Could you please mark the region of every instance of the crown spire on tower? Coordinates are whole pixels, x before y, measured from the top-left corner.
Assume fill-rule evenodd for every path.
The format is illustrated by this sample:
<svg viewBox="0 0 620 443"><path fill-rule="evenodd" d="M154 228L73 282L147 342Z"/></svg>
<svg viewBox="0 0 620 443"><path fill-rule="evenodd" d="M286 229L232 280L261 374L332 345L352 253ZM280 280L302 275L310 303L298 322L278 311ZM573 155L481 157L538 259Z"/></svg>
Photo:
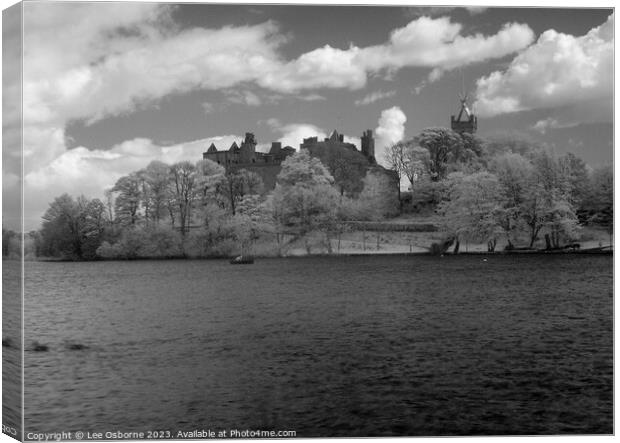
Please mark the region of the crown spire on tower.
<svg viewBox="0 0 620 443"><path fill-rule="evenodd" d="M472 134L476 132L477 128L477 118L467 105L468 95L465 91L463 74L462 77L462 91L459 95L461 106L456 119L454 115L451 116L451 129L461 134L466 132Z"/></svg>

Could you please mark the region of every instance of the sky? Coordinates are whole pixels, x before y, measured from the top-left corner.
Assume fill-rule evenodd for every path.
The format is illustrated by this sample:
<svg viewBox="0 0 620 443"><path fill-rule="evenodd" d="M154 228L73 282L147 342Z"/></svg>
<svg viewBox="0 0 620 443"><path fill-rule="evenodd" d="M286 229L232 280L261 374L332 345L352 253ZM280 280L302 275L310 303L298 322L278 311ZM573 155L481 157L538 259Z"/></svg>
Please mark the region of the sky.
<svg viewBox="0 0 620 443"><path fill-rule="evenodd" d="M119 177L146 166L151 161L197 161L212 142L222 150L252 131L263 151L275 140L297 148L304 137L328 135L335 128L357 146L364 129L375 131L378 160L388 145L415 136L425 127L450 126L450 115L459 112L459 93L466 92L478 122L479 136L511 134L547 143L555 153L574 152L594 168L613 161L613 77L614 17L611 9L450 7L172 4L154 3L84 3L26 2L23 9L23 96L24 230L37 229L50 201L63 193L101 198ZM19 69L5 60L19 57L19 27L11 25L5 10L3 32L5 51L3 94L3 186L5 193L19 191L20 126L19 109L9 105L19 102L19 83L6 78L19 79ZM5 198L3 226L19 230L19 209Z"/></svg>

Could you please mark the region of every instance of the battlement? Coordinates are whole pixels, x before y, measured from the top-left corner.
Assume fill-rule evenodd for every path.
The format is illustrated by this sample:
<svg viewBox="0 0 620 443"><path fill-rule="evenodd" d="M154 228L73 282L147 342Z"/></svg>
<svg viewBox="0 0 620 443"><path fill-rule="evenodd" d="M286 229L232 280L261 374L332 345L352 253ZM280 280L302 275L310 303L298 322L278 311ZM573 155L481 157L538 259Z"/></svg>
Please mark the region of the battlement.
<svg viewBox="0 0 620 443"><path fill-rule="evenodd" d="M312 144L318 143L318 137L315 136L315 137L304 138L302 144L299 146L303 147L303 145Z"/></svg>

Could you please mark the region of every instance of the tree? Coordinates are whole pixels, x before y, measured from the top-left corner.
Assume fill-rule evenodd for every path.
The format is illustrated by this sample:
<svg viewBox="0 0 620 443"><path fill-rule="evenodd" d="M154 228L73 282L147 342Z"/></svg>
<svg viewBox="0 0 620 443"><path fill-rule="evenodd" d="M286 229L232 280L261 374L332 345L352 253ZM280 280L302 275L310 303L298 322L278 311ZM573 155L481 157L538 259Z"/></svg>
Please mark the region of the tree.
<svg viewBox="0 0 620 443"><path fill-rule="evenodd" d="M458 244L461 239L472 241L486 241L489 252L495 250L499 228L495 215L497 209L502 203L502 197L498 177L485 171L467 175L460 173L451 174L448 178L450 185L448 193L448 199L439 205L438 212L444 216L444 225L449 233L455 236L456 244L454 252L458 252Z"/></svg>
<svg viewBox="0 0 620 443"><path fill-rule="evenodd" d="M548 250L552 248L557 249L561 247L561 242L564 237L570 240L576 237L577 229L577 218L572 206L568 200L560 197L552 202L548 212L546 223L549 229L549 233L545 235Z"/></svg>
<svg viewBox="0 0 620 443"><path fill-rule="evenodd" d="M169 185L170 177L170 166L160 161L151 161L148 165L142 172L144 189L143 190L145 206L145 216L148 220L152 220L158 226L166 211L167 203L171 198Z"/></svg>
<svg viewBox="0 0 620 443"><path fill-rule="evenodd" d="M491 158L504 154L511 153L518 154L527 159L531 159L535 153L545 148L543 145L529 137L527 137L522 134L514 134L508 133L506 134L500 134L487 138L481 142L482 148L481 154L484 156L488 156Z"/></svg>
<svg viewBox="0 0 620 443"><path fill-rule="evenodd" d="M516 238L523 227L522 220L522 212L534 172L532 164L525 158L518 153L507 152L494 157L489 164L489 170L498 177L503 204L496 211L496 218L507 240L508 245L508 249L513 249Z"/></svg>
<svg viewBox="0 0 620 443"><path fill-rule="evenodd" d="M314 187L327 185L331 187L334 182L333 177L327 169L318 158L312 157L306 150L302 150L291 157L290 155L282 164L282 171L277 175L276 183L282 186L294 186L298 184L307 187Z"/></svg>
<svg viewBox="0 0 620 443"><path fill-rule="evenodd" d="M317 158L328 168L334 179L335 185L338 189L341 196L347 195L352 196L359 194L363 186L362 180L366 173L369 164L367 158L357 150L349 149L345 147L329 146L318 145L312 149L312 156Z"/></svg>
<svg viewBox="0 0 620 443"><path fill-rule="evenodd" d="M82 258L89 259L93 259L97 257L96 249L100 246L106 227L110 221L107 217L107 210L105 205L98 199L94 199L87 202L83 209L82 214L81 239L82 243L81 248Z"/></svg>
<svg viewBox="0 0 620 443"><path fill-rule="evenodd" d="M570 239L574 237L577 226L577 218L570 202L570 185L569 180L555 158L548 151L542 150L534 154L532 159L533 173L530 177L530 182L525 194L526 197L521 207L521 216L529 229L530 247L533 246L543 228L547 227L550 232L545 235L548 248L560 248L561 237L566 237Z"/></svg>
<svg viewBox="0 0 620 443"><path fill-rule="evenodd" d="M331 231L335 227L337 203L339 195L338 191L333 187L334 179L319 159L311 157L306 151L302 151L287 158L282 164L282 169L277 178L276 187L273 192L273 204L274 216L280 225L296 228L300 236L304 235L315 230L321 230L327 237L328 248L330 248L329 236ZM306 237L306 246L309 250L309 244Z"/></svg>
<svg viewBox="0 0 620 443"><path fill-rule="evenodd" d="M534 182L529 184L526 193L526 197L519 208L521 217L528 232L529 240L529 248L533 247L538 238L539 233L544 226L548 215L549 203L544 187L540 183Z"/></svg>
<svg viewBox="0 0 620 443"><path fill-rule="evenodd" d="M413 192L415 183L417 182L429 172L430 160L430 155L428 150L416 145L413 141L409 141L404 145L403 168L403 172L409 181L412 192Z"/></svg>
<svg viewBox="0 0 620 443"><path fill-rule="evenodd" d="M445 178L447 173L447 166L449 161L455 158L456 154L463 148L463 142L460 136L453 131L446 128L426 128L416 138L417 143L423 148L428 150L430 158L429 169L431 180L437 181Z"/></svg>
<svg viewBox="0 0 620 443"><path fill-rule="evenodd" d="M92 259L96 257L96 250L99 245L105 226L105 217L106 209L104 204L98 199L90 201L81 195L76 201L67 194L63 194L52 202L43 217L43 222L41 230L41 251L43 255L74 259Z"/></svg>
<svg viewBox="0 0 620 443"><path fill-rule="evenodd" d="M189 161L183 161L173 164L170 168L170 182L169 186L172 193L172 199L176 205L179 214L180 228L181 235L184 236L188 229L191 218L191 212L192 206L196 197L196 191L197 167Z"/></svg>
<svg viewBox="0 0 620 443"><path fill-rule="evenodd" d="M464 132L460 134L462 141L463 150L459 159L456 160L462 160L472 156L483 158L485 154L484 140L474 134Z"/></svg>
<svg viewBox="0 0 620 443"><path fill-rule="evenodd" d="M221 165L213 161L206 159L202 159L196 165L198 171L197 184L198 192L203 201L204 205L208 204L215 198L219 184L226 172L225 168Z"/></svg>
<svg viewBox="0 0 620 443"><path fill-rule="evenodd" d="M460 148L457 144L457 150L456 150L450 155L449 162L451 165L450 169L454 171L462 171L465 173L470 174L485 169L486 163L486 153L483 140L475 135L464 132L459 135L462 141Z"/></svg>
<svg viewBox="0 0 620 443"><path fill-rule="evenodd" d="M587 209L589 212L588 223L595 224L606 228L610 238L610 244L612 243L614 202L613 193L614 187L613 166L604 166L593 171L590 178L591 185L588 200Z"/></svg>
<svg viewBox="0 0 620 443"><path fill-rule="evenodd" d="M226 205L226 199L222 197L219 193L221 189L225 188L223 184L225 177L226 171L224 167L217 163L207 159L202 159L196 165L198 170L196 187L198 196L197 201L199 201L201 206L202 218L203 225L208 225L210 218L210 214L214 209L223 210Z"/></svg>
<svg viewBox="0 0 620 443"><path fill-rule="evenodd" d="M393 189L390 179L385 173L370 170L363 179L364 187L357 200L358 204L358 218L364 220L380 220L398 213L399 205L396 194Z"/></svg>
<svg viewBox="0 0 620 443"><path fill-rule="evenodd" d="M142 188L141 184L142 180L137 173L132 173L118 179L111 191L118 194L115 199L115 211L117 220L121 226L131 226L135 225L139 217L138 211L141 205L142 195Z"/></svg>
<svg viewBox="0 0 620 443"><path fill-rule="evenodd" d="M568 153L559 158L559 166L563 175L567 178L570 188L569 203L575 208L579 208L587 197L590 191L590 184L588 170L587 166L583 160L571 153Z"/></svg>
<svg viewBox="0 0 620 443"><path fill-rule="evenodd" d="M398 180L398 195L399 205L402 206L401 193L401 182L404 175L405 177L406 161L405 151L407 143L399 142L388 147L384 155L384 158L387 164L387 167L396 173Z"/></svg>
<svg viewBox="0 0 620 443"><path fill-rule="evenodd" d="M21 256L21 235L11 230L7 230L4 228L2 228L2 257L8 257L12 256L19 257Z"/></svg>
<svg viewBox="0 0 620 443"><path fill-rule="evenodd" d="M44 214L41 232L42 236L42 251L45 256L58 256L68 258L81 258L80 225L80 211L78 205L74 199L67 194L63 194L55 199Z"/></svg>
<svg viewBox="0 0 620 443"><path fill-rule="evenodd" d="M614 185L613 166L605 166L594 170L591 175L591 183L590 200L593 207L600 211L609 210L613 211L613 206L614 202L613 197Z"/></svg>
<svg viewBox="0 0 620 443"><path fill-rule="evenodd" d="M107 219L111 222L115 219L114 209L115 205L115 198L111 188L104 190L105 203Z"/></svg>
<svg viewBox="0 0 620 443"><path fill-rule="evenodd" d="M238 203L247 195L257 195L261 193L264 187L262 179L259 175L254 172L243 169L235 171L230 171L220 177L219 183L215 187L217 195L221 197L223 204L228 207L232 215L236 215Z"/></svg>

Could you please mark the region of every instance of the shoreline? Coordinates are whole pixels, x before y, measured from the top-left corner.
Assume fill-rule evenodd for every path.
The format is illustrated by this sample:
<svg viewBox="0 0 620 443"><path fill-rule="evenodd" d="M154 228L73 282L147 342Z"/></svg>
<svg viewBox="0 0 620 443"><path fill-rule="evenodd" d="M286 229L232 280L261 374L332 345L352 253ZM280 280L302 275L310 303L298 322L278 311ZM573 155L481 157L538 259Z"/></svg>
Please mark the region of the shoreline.
<svg viewBox="0 0 620 443"><path fill-rule="evenodd" d="M448 252L441 254L433 254L429 251L404 252L390 251L339 252L329 253L322 253L278 255L251 255L255 259L293 259L313 257L349 257L388 256L428 256L443 257L476 256L531 255L613 255L614 251L611 246L573 250L529 250L495 251L491 252L487 251L459 251L458 253ZM55 259L54 258L44 259L24 260L31 262L47 262L51 263L60 262L72 262L79 263L83 262L116 261L151 261L174 260L231 260L239 255L231 256L195 257L149 257L119 258L87 260ZM2 258L3 260L10 261L19 261L15 259Z"/></svg>

